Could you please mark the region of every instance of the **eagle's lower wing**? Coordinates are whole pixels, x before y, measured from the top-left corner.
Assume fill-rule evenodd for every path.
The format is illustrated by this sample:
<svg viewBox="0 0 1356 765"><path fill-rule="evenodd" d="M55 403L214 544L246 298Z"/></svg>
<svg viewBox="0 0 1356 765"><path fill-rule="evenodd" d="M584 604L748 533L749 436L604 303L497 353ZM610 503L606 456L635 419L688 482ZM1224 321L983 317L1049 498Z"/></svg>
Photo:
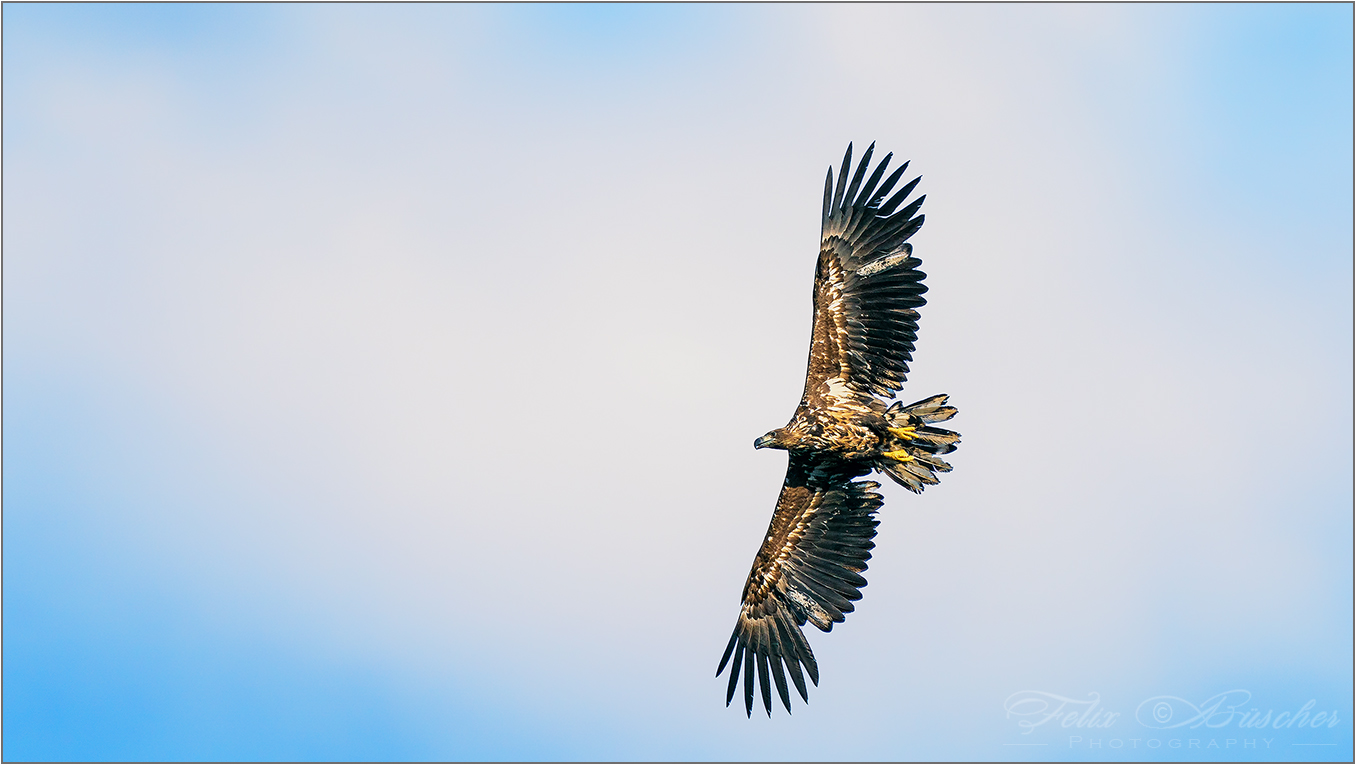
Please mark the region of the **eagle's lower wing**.
<svg viewBox="0 0 1356 765"><path fill-rule="evenodd" d="M917 269L921 261L911 256L912 247L905 241L921 227L925 217L917 214L925 196L899 209L920 179L916 178L886 199L909 164L905 163L881 183L891 155L887 156L863 183L874 146L867 150L849 184L852 149L850 144L835 187L831 167L825 184L821 244L815 283L815 313L805 391L805 400L812 400L826 383L832 389L834 379L854 392L891 398L902 388L917 335L917 308L924 305L924 273Z"/></svg>
<svg viewBox="0 0 1356 765"><path fill-rule="evenodd" d="M746 713L752 715L755 663L763 702L769 716L772 703L768 670L789 713L790 703L783 662L799 694L808 701L801 665L808 670L811 680L817 685L818 671L812 650L800 628L808 621L826 633L851 610L867 581L860 574L866 570L878 522L874 513L883 503L875 482L850 480L867 471L834 459L792 453L785 481L764 542L757 555L744 589L742 606L737 623L716 674L720 675L733 654L733 663L727 693L727 707L733 697L742 668Z"/></svg>

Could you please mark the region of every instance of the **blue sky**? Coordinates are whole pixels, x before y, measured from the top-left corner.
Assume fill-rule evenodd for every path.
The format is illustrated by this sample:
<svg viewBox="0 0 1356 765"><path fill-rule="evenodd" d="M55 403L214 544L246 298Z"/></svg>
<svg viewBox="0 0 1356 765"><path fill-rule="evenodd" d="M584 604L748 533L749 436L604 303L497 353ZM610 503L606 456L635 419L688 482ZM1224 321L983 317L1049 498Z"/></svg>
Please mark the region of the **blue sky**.
<svg viewBox="0 0 1356 765"><path fill-rule="evenodd" d="M4 10L4 758L12 760L606 759L725 760L1349 760L1352 756L1352 7L1341 5L476 6L472 5L7 5ZM724 683L713 677L785 460L748 444L789 417L802 386L822 174L848 143L874 141L922 174L928 223L913 240L932 286L905 400L947 391L961 410L956 470L919 498L890 486L863 602L831 635L810 634L823 675L807 706L753 720L723 705ZM1158 729L1135 716L1150 698L1197 706L1233 691L1238 713L1335 712L1335 727L1244 729L1239 720ZM1004 702L1061 697L1116 714L1108 728L1023 727Z"/></svg>

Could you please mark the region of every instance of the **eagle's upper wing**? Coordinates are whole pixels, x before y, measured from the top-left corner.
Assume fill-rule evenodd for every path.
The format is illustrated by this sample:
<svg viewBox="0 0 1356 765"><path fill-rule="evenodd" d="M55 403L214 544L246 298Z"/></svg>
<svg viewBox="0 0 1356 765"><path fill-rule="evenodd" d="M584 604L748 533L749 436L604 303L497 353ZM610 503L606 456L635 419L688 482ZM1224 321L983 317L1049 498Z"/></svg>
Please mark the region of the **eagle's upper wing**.
<svg viewBox="0 0 1356 765"><path fill-rule="evenodd" d="M902 387L917 334L917 308L924 304L924 273L918 270L921 260L911 257L912 247L905 242L923 224L924 216L917 214L924 196L897 210L921 179L916 178L886 199L908 165L907 161L880 183L892 155L888 155L863 183L875 144L865 152L849 185L852 149L850 144L835 187L830 166L824 193L821 245L815 283L815 313L805 392L807 401L821 384L835 377L854 391L890 398Z"/></svg>
<svg viewBox="0 0 1356 765"><path fill-rule="evenodd" d="M786 478L766 538L756 557L744 589L740 616L716 674L722 673L733 652L734 659L727 691L727 706L734 695L742 664L746 712L751 716L756 663L763 703L769 715L772 705L769 668L782 702L790 712L790 701L783 666L784 662L801 697L809 701L800 665L804 665L817 686L818 670L812 651L800 628L807 620L826 633L851 610L867 581L860 574L866 569L878 523L874 513L883 503L875 482L850 480L863 472L850 464L828 458L791 452Z"/></svg>

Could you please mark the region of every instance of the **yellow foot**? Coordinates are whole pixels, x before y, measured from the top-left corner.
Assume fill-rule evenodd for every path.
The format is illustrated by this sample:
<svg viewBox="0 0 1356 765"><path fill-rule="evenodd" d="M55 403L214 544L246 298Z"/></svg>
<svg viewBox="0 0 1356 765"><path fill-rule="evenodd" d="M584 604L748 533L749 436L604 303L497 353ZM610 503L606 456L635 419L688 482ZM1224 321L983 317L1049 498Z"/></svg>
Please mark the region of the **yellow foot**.
<svg viewBox="0 0 1356 765"><path fill-rule="evenodd" d="M886 428L890 433L899 438L906 440L913 440L916 436L916 426L909 426L901 428Z"/></svg>
<svg viewBox="0 0 1356 765"><path fill-rule="evenodd" d="M905 450L898 450L896 451L886 452L882 453L882 456L898 461L903 462L913 461L915 459Z"/></svg>

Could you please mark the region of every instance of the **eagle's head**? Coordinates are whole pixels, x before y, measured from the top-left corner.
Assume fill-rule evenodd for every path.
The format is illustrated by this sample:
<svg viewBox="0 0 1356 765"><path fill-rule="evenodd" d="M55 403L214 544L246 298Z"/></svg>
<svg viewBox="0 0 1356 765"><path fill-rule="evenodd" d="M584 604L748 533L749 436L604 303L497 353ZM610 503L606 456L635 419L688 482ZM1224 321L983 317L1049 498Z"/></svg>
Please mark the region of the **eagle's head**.
<svg viewBox="0 0 1356 765"><path fill-rule="evenodd" d="M754 445L754 449L768 448L785 449L789 448L786 438L786 432L784 428L780 428L775 430L771 431L755 440Z"/></svg>

